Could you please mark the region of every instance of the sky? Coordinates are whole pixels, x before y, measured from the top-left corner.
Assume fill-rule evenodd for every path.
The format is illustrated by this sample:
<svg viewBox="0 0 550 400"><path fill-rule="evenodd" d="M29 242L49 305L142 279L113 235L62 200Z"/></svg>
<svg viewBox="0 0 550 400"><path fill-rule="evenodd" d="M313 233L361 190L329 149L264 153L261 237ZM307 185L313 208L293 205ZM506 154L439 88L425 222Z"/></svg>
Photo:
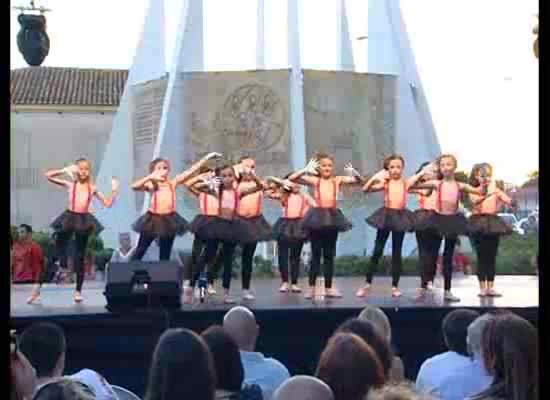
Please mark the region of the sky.
<svg viewBox="0 0 550 400"><path fill-rule="evenodd" d="M538 0L401 0L401 8L442 151L454 153L459 159L459 169L468 170L475 162L486 161L493 164L497 178L516 184L524 182L529 172L538 169L538 95L538 62L532 51L533 36L531 30L537 22ZM91 2L80 0L43 0L36 3L54 9L47 16L51 50L43 66L102 68L130 68L149 0L95 0ZM204 0L205 66L206 70L237 70L255 69L256 0ZM334 17L336 0L301 0L302 63L304 68L331 69L336 68L336 21ZM266 69L287 68L286 0L265 0ZM173 54L182 0L164 0L166 17L166 61L169 66ZM367 34L367 0L346 0L351 39ZM16 10L11 11L11 69L27 66L17 49L16 36L19 29ZM354 60L359 71L365 68L368 40L353 43ZM26 4L28 0L11 0L12 5Z"/></svg>

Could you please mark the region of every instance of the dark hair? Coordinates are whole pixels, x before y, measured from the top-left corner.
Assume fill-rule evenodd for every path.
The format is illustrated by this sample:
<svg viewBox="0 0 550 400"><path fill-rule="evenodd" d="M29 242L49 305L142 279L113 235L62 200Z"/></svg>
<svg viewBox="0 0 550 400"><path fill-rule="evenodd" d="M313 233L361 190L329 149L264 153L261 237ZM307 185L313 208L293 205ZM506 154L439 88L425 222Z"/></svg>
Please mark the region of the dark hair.
<svg viewBox="0 0 550 400"><path fill-rule="evenodd" d="M234 392L240 390L244 379L244 369L241 360L238 346L232 338L224 330L222 326L216 325L210 327L201 334L201 336L209 347L213 357L217 380L216 381L216 388Z"/></svg>
<svg viewBox="0 0 550 400"><path fill-rule="evenodd" d="M385 377L387 378L393 361L393 355L389 343L377 332L375 325L371 322L366 320L362 320L358 318L349 319L339 326L336 332L351 333L357 335L373 348L377 355L382 365Z"/></svg>
<svg viewBox="0 0 550 400"><path fill-rule="evenodd" d="M512 313L498 314L487 323L483 330L481 344L484 364L493 377L493 384L478 396L480 398L493 396L513 400L527 400L539 398L539 354L537 329L528 321Z"/></svg>
<svg viewBox="0 0 550 400"><path fill-rule="evenodd" d="M149 163L148 168L149 173L152 173L158 163L163 162L167 164L168 168L170 168L170 163L167 159L161 158L155 158Z"/></svg>
<svg viewBox="0 0 550 400"><path fill-rule="evenodd" d="M317 152L314 154L314 158L318 160L324 159L328 159L334 162L334 158L331 154L324 152Z"/></svg>
<svg viewBox="0 0 550 400"><path fill-rule="evenodd" d="M442 325L442 329L445 342L449 350L467 357L469 354L467 348L467 343L466 339L467 335L467 328L474 320L481 315L477 312L472 310L462 309L458 309L447 314L443 320Z"/></svg>
<svg viewBox="0 0 550 400"><path fill-rule="evenodd" d="M333 390L334 400L363 400L371 388L380 386L385 383L384 371L380 361L372 347L356 335L348 333L338 333L331 337L322 353L317 367L316 376L323 381Z"/></svg>
<svg viewBox="0 0 550 400"><path fill-rule="evenodd" d="M492 175L493 168L492 167L489 163L478 163L473 166L469 177L468 182L470 186L476 187L480 186L480 182L478 181L477 176L482 169L489 169L490 171L490 175Z"/></svg>
<svg viewBox="0 0 550 400"><path fill-rule="evenodd" d="M94 392L90 387L79 381L66 377L59 379L44 385L33 395L33 400L91 400L97 398Z"/></svg>
<svg viewBox="0 0 550 400"><path fill-rule="evenodd" d="M19 227L25 230L26 233L32 233L33 231L32 227L30 225L26 224L21 224Z"/></svg>
<svg viewBox="0 0 550 400"><path fill-rule="evenodd" d="M392 154L388 156L383 160L383 168L387 170L389 167L390 162L394 160L400 160L402 164L403 168L405 166L405 162L402 156L398 154Z"/></svg>
<svg viewBox="0 0 550 400"><path fill-rule="evenodd" d="M147 389L144 400L186 399L203 400L213 400L215 395L215 387L216 377L211 353L203 339L188 329L169 329L161 335L154 351L150 368Z"/></svg>
<svg viewBox="0 0 550 400"><path fill-rule="evenodd" d="M52 376L59 359L66 350L66 339L62 328L58 325L48 322L42 322L33 324L23 331L19 339L19 348L36 370L37 377L39 378Z"/></svg>

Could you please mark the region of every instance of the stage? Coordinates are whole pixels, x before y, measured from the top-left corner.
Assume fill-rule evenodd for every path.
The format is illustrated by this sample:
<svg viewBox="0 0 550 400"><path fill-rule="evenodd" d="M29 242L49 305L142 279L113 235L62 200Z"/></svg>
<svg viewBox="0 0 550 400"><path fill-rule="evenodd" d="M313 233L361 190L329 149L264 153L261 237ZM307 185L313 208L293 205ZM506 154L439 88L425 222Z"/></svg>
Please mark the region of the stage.
<svg viewBox="0 0 550 400"><path fill-rule="evenodd" d="M391 298L391 282L389 277L376 277L370 296L363 299L355 297L355 292L364 282L363 278L335 278L335 284L345 296L341 299L327 299L317 302L304 299L302 294L284 294L278 292L279 279L253 279L252 288L256 296L255 302L238 300L237 304L245 305L255 312L261 329L258 350L275 357L287 365L291 373L313 373L320 351L335 328L346 319L357 315L365 304L378 305L387 313L393 328L393 342L398 353L403 356L408 378L414 378L421 361L443 349L440 327L442 318L452 309L464 307L484 312L493 309L510 309L538 325L538 276L497 276L496 288L504 297L479 299L477 280L474 276L453 279L453 293L463 301L456 303L443 302L442 279L436 279L434 292L421 300L416 300L416 289L419 283L419 277L406 276L401 279L400 287L404 296L398 299ZM42 289L42 304L27 305L26 301L32 290L31 285L14 285L11 295L11 316L13 324L19 330L36 321L55 321L64 327L68 340L67 368L69 372L85 367L98 370L114 383L127 387L142 395L152 350L160 334L168 327L186 327L198 332L213 324L220 324L224 314L231 306L223 304L221 295L211 297L203 304L184 305L179 309L162 309L142 310L130 313L111 313L105 309L104 283L86 281L84 287L84 303L74 305L72 298L74 286L47 285ZM232 282L232 295L240 295L240 280ZM302 278L302 287L307 282Z"/></svg>

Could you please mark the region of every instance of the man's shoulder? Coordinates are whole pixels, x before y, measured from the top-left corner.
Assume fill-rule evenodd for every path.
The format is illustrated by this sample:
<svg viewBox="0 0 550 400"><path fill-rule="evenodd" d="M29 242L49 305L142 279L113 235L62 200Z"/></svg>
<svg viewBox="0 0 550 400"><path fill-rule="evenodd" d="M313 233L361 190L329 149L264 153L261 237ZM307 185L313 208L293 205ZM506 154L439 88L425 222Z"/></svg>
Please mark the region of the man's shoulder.
<svg viewBox="0 0 550 400"><path fill-rule="evenodd" d="M273 358L264 358L264 363L270 367L271 369L279 371L284 374L289 375L288 369L279 361Z"/></svg>

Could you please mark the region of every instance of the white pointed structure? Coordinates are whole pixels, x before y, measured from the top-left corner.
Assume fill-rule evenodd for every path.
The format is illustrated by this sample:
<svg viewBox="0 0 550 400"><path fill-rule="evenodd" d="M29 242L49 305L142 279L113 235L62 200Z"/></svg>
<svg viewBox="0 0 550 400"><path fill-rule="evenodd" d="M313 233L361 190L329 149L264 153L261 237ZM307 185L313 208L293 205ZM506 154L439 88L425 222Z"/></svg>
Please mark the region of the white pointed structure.
<svg viewBox="0 0 550 400"><path fill-rule="evenodd" d="M336 53L337 69L344 71L355 71L355 64L353 54L352 44L350 36L346 5L346 0L337 0L336 5L337 6L336 10L337 28L336 33L337 37L336 44Z"/></svg>
<svg viewBox="0 0 550 400"><path fill-rule="evenodd" d="M161 157L171 161L172 176L187 167L183 161L189 159L184 146L185 114L185 87L186 79L185 72L194 71L202 71L204 67L203 4L202 0L183 0L175 49L169 74L160 123L159 132L151 159ZM185 208L182 201L177 201L177 211L188 219L192 217ZM149 195L146 195L143 205L142 214L147 211L149 204ZM183 241L190 241L188 234L182 239L176 238L176 245L181 246Z"/></svg>
<svg viewBox="0 0 550 400"><path fill-rule="evenodd" d="M132 86L136 83L160 78L165 72L165 37L164 32L165 26L164 1L150 0L144 19L143 30L140 36L121 101L114 119L111 132L103 159L97 177L98 190L110 193L111 176L116 176L120 182L119 193L117 200L111 209L98 209L95 214L105 227L102 237L106 247L118 248L118 233L131 231L131 225L137 217L135 195L131 189L133 166L133 139L131 130L130 99Z"/></svg>
<svg viewBox="0 0 550 400"><path fill-rule="evenodd" d="M292 168L297 169L303 167L306 161L305 119L304 112L303 83L303 77L301 59L299 20L299 6L297 1L293 0L288 0L287 5L288 53L288 60L290 67L290 108L289 112L290 118L290 139Z"/></svg>
<svg viewBox="0 0 550 400"><path fill-rule="evenodd" d="M256 32L256 67L258 70L265 69L265 15L264 11L265 9L265 5L264 0L257 0L257 9Z"/></svg>
<svg viewBox="0 0 550 400"><path fill-rule="evenodd" d="M393 0L369 0L368 17L368 53L367 64L369 73L379 73L396 75L398 79L396 152L402 154L406 161L406 173L412 173L422 162L433 159L440 154L440 147L416 65L409 38L401 13L399 1Z"/></svg>

